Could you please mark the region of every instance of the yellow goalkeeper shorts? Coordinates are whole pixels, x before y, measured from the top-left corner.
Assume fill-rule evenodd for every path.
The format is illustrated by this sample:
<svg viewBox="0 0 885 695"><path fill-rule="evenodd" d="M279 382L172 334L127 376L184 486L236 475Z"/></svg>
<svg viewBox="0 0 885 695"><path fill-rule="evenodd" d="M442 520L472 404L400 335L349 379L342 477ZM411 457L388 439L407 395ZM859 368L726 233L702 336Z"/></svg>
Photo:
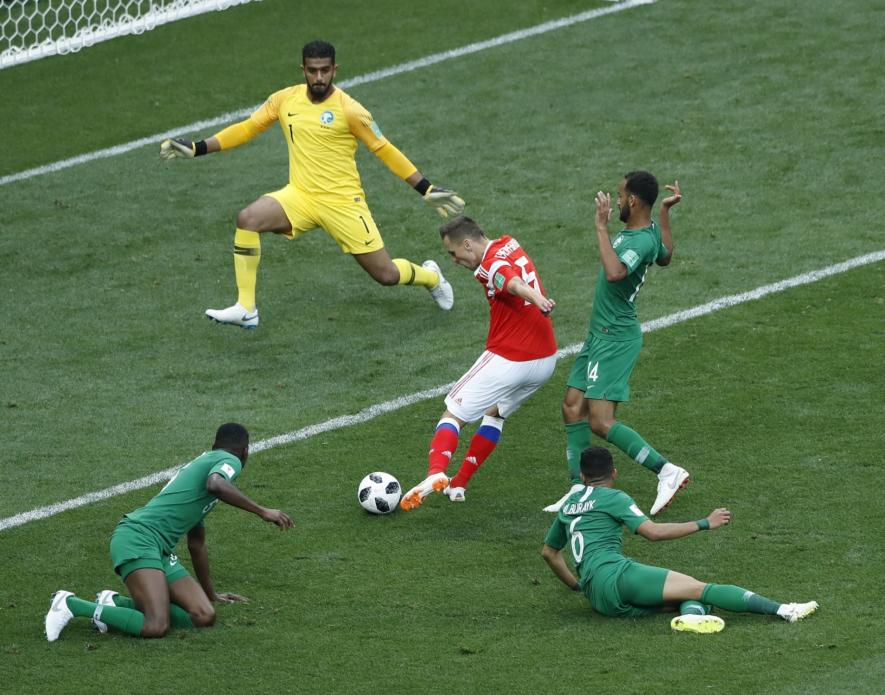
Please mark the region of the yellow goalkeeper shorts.
<svg viewBox="0 0 885 695"><path fill-rule="evenodd" d="M384 244L379 231L365 202L361 196L343 202L323 200L305 194L288 184L283 189L265 194L279 202L292 226L292 230L284 235L292 241L307 232L317 228L325 230L333 240L337 242L343 252L358 255L383 249Z"/></svg>

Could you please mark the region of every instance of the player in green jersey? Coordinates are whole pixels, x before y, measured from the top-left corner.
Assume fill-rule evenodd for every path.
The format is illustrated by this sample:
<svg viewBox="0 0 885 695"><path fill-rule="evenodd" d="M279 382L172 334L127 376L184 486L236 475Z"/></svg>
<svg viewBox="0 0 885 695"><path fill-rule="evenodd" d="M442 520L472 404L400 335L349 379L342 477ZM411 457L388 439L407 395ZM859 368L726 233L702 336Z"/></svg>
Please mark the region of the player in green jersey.
<svg viewBox="0 0 885 695"><path fill-rule="evenodd" d="M53 597L45 622L46 639L54 642L73 616L89 618L102 633L110 627L134 636L162 637L173 627L207 627L215 622L214 602L248 602L245 597L231 593L217 593L211 580L203 520L220 500L254 514L285 531L293 526L291 518L281 510L266 508L252 501L232 484L245 466L248 455L248 432L241 424L227 423L218 428L212 448L181 468L162 490L143 507L125 515L112 534L110 550L114 568L126 585L131 598L110 590L100 591L96 602L81 599L68 591L59 591ZM185 535L197 581L193 580L174 553L179 540Z"/></svg>
<svg viewBox="0 0 885 695"><path fill-rule="evenodd" d="M647 171L632 171L620 183L617 198L619 217L626 227L611 240L607 228L612 209L610 194L597 193L595 224L602 266L597 282L587 339L572 368L562 408L567 440L567 453L572 489L558 501L545 507L545 511L556 512L570 493L580 488L579 456L590 444L591 432L613 444L636 461L658 475L657 495L651 509L652 516L662 510L688 481L688 472L668 461L631 428L615 419L617 404L630 400L629 378L638 359L643 340L635 302L652 263L665 266L672 262L673 246L669 217L670 208L680 202L681 194L678 181L665 187L671 194L661 202L659 226L651 218L652 208L658 196L659 187L656 178Z"/></svg>
<svg viewBox="0 0 885 695"><path fill-rule="evenodd" d="M818 607L817 602L797 603L779 603L737 586L701 582L687 575L666 569L640 564L622 554L622 526L652 541L677 539L703 530L719 528L731 522L731 512L724 508L714 509L705 519L679 523L657 523L650 520L627 494L612 487L617 475L610 452L605 447L588 447L580 456L581 488L570 495L560 509L545 538L542 555L554 574L571 589L583 592L595 610L607 616L641 616L678 608L679 615L670 622L673 629L703 633L719 632L725 624L718 616L709 615L709 605L732 611L776 615L791 623L812 614ZM563 558L562 549L569 544L579 579L574 576Z"/></svg>

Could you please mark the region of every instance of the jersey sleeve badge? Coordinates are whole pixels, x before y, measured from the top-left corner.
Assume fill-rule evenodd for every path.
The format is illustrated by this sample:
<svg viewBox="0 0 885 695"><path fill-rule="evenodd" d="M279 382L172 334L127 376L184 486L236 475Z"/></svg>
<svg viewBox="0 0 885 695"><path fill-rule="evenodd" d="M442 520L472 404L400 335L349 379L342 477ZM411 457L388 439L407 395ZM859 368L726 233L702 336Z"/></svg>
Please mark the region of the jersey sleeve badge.
<svg viewBox="0 0 885 695"><path fill-rule="evenodd" d="M223 463L220 468L220 472L222 472L228 480L232 480L236 475L236 471L231 465L227 463Z"/></svg>
<svg viewBox="0 0 885 695"><path fill-rule="evenodd" d="M620 257L621 260L631 271L635 269L639 262L640 258L638 254L632 249L627 249Z"/></svg>

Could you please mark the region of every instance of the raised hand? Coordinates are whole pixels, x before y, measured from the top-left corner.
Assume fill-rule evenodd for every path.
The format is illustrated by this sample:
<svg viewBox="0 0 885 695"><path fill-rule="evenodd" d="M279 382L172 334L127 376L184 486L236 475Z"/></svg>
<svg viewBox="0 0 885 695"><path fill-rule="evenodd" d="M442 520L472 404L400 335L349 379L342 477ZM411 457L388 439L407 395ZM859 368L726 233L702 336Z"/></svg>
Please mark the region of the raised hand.
<svg viewBox="0 0 885 695"><path fill-rule="evenodd" d="M661 201L661 205L665 208L669 208L679 203L682 197L678 181L676 180L673 185L665 185L666 190L672 194Z"/></svg>
<svg viewBox="0 0 885 695"><path fill-rule="evenodd" d="M612 211L611 194L599 191L596 196L596 223L597 229L607 229L607 225Z"/></svg>

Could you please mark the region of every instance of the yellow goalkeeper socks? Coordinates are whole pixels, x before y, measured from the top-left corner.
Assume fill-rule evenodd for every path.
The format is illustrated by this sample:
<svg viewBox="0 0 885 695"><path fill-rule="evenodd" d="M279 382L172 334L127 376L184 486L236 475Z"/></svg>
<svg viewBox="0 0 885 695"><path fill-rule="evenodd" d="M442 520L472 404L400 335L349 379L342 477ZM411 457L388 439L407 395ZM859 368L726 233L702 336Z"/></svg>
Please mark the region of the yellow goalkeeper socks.
<svg viewBox="0 0 885 695"><path fill-rule="evenodd" d="M254 311L256 302L255 298L258 266L260 262L260 233L237 228L234 241L234 261L236 282L238 290L238 303L248 311Z"/></svg>
<svg viewBox="0 0 885 695"><path fill-rule="evenodd" d="M397 258L392 261L399 271L400 276L398 284L417 285L432 289L439 283L439 276L433 271L411 262L406 259Z"/></svg>

